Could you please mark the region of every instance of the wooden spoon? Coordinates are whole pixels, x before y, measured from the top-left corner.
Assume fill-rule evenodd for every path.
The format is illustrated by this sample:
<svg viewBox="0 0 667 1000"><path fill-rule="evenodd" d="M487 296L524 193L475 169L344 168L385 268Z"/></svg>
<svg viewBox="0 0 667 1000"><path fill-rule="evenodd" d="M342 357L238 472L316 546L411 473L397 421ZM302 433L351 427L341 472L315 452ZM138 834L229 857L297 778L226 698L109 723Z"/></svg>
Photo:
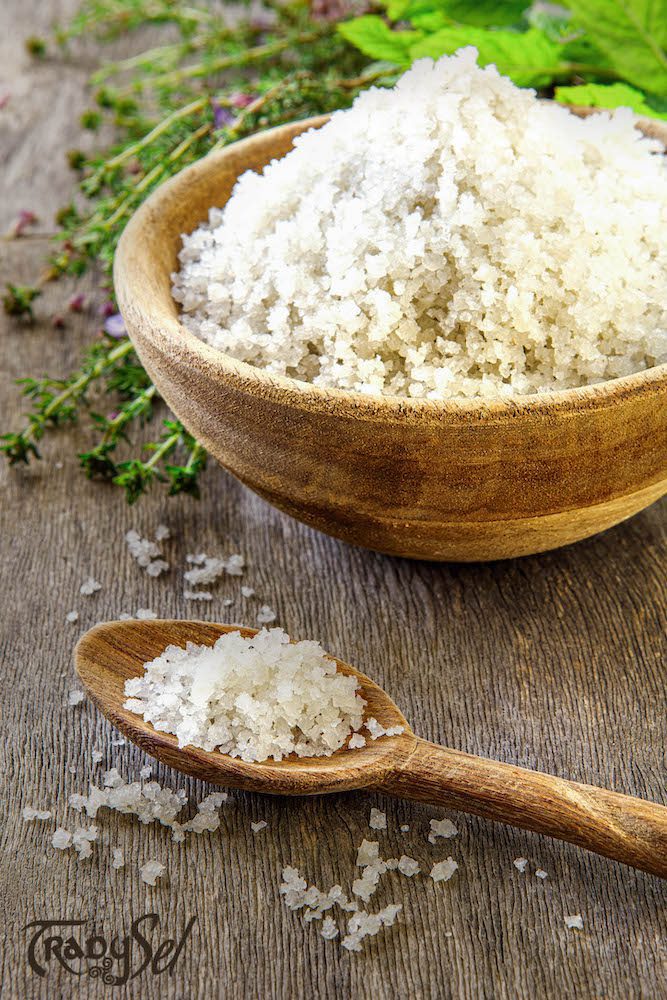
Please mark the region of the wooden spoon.
<svg viewBox="0 0 667 1000"><path fill-rule="evenodd" d="M187 641L211 645L224 633L238 630L245 636L256 635L256 630L199 621L167 620L128 621L98 624L81 638L75 652L77 672L85 689L107 718L127 737L152 756L178 770L210 782L257 792L287 795L308 795L363 788L469 812L561 839L661 877L667 877L667 808L648 801L467 754L426 741L414 735L401 712L382 689L349 665L333 657L340 672L357 677L366 706L366 718L374 716L384 727L404 725L403 735L370 740L363 749L341 749L330 757L285 759L278 762L247 763L215 751L209 752L193 747L179 748L174 735L160 732L123 707L125 680L143 673L144 664L160 655L168 644L184 646Z"/></svg>

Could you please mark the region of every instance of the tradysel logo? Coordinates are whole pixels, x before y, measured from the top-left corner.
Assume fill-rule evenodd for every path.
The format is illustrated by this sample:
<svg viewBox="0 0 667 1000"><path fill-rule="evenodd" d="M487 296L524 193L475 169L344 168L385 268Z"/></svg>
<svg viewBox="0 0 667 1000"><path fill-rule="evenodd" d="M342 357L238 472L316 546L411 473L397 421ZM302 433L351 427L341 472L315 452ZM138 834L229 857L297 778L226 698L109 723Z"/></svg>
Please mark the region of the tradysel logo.
<svg viewBox="0 0 667 1000"><path fill-rule="evenodd" d="M95 923L91 920L35 920L23 928L32 933L28 946L28 964L37 975L45 978L54 962L76 977L88 976L110 985L122 985L146 971L150 974L157 975L167 972L171 975L191 933L197 918L193 916L188 920L180 937L171 937L162 935L159 915L152 913L134 919L127 935L115 935L108 939L102 934L95 932ZM86 928L92 928L92 933L86 933Z"/></svg>

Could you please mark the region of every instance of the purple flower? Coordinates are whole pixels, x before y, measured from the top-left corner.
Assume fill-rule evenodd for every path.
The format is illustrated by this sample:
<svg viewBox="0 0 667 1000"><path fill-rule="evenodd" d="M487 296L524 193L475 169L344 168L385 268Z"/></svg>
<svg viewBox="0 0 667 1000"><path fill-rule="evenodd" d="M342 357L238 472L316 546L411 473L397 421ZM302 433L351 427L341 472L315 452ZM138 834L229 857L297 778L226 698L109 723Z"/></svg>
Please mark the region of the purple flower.
<svg viewBox="0 0 667 1000"><path fill-rule="evenodd" d="M70 299L68 306L69 310L73 312L78 313L82 311L85 303L85 297L82 293L78 293Z"/></svg>
<svg viewBox="0 0 667 1000"><path fill-rule="evenodd" d="M62 315L57 314L53 316L52 321L52 325L54 329L61 329L65 328L65 321Z"/></svg>
<svg viewBox="0 0 667 1000"><path fill-rule="evenodd" d="M38 218L36 214L29 210L24 209L19 212L18 217L10 229L10 235L13 237L18 237L22 235L24 230L38 221Z"/></svg>
<svg viewBox="0 0 667 1000"><path fill-rule="evenodd" d="M211 103L213 110L215 128L219 129L225 126L229 125L235 121L235 117L229 108L221 106L215 99L212 99Z"/></svg>
<svg viewBox="0 0 667 1000"><path fill-rule="evenodd" d="M256 99L256 95L242 92L235 92L229 97L229 101L232 106L239 109L245 108Z"/></svg>
<svg viewBox="0 0 667 1000"><path fill-rule="evenodd" d="M106 300L100 307L99 313L102 318L105 319L115 314L116 312L116 308L114 304L111 300Z"/></svg>
<svg viewBox="0 0 667 1000"><path fill-rule="evenodd" d="M124 321L120 313L116 313L106 318L103 325L104 332L109 336L115 339L120 339L127 335L127 332Z"/></svg>

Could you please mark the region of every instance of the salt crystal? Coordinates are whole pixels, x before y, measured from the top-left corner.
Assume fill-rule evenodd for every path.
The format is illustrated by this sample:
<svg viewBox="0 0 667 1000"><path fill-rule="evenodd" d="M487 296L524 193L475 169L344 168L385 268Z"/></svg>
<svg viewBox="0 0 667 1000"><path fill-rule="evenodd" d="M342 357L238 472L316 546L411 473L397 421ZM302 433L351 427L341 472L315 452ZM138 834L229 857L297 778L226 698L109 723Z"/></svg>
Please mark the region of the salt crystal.
<svg viewBox="0 0 667 1000"><path fill-rule="evenodd" d="M574 929L583 930L583 919L580 913L575 915L569 915L564 917L565 926L569 929Z"/></svg>
<svg viewBox="0 0 667 1000"><path fill-rule="evenodd" d="M435 864L430 872L430 876L434 882L447 881L450 879L459 866L450 856L447 859Z"/></svg>
<svg viewBox="0 0 667 1000"><path fill-rule="evenodd" d="M155 538L157 542L166 540L170 538L170 529L164 524L158 524L155 533Z"/></svg>
<svg viewBox="0 0 667 1000"><path fill-rule="evenodd" d="M417 861L414 859L405 855L402 855L399 860L397 868L400 873L408 877L411 877L420 872L420 867Z"/></svg>
<svg viewBox="0 0 667 1000"><path fill-rule="evenodd" d="M95 747L91 753L91 758L94 765L101 762L103 758L103 752Z"/></svg>
<svg viewBox="0 0 667 1000"><path fill-rule="evenodd" d="M260 608L256 618L257 623L262 625L271 623L275 620L277 616L275 611L267 605L262 605Z"/></svg>
<svg viewBox="0 0 667 1000"><path fill-rule="evenodd" d="M326 940L331 940L338 936L339 932L334 920L330 917L326 917L323 921L321 930L320 932L322 937Z"/></svg>
<svg viewBox="0 0 667 1000"><path fill-rule="evenodd" d="M147 779L151 777L152 771L152 767L149 765L144 765L140 770L140 777L143 779Z"/></svg>
<svg viewBox="0 0 667 1000"><path fill-rule="evenodd" d="M184 600L189 601L210 601L213 599L213 595L208 591L203 591L184 589L183 596Z"/></svg>
<svg viewBox="0 0 667 1000"><path fill-rule="evenodd" d="M262 830L268 826L267 822L262 820L258 822L251 822L251 828L254 833L256 833Z"/></svg>
<svg viewBox="0 0 667 1000"><path fill-rule="evenodd" d="M101 589L101 584L92 577L88 577L80 586L80 593L85 596L90 596Z"/></svg>
<svg viewBox="0 0 667 1000"><path fill-rule="evenodd" d="M162 559L156 559L149 563L146 568L147 574L152 577L157 577L162 573L169 570L169 563Z"/></svg>
<svg viewBox="0 0 667 1000"><path fill-rule="evenodd" d="M157 615L152 609L144 608L139 608L136 612L136 618L139 620L150 620L157 619Z"/></svg>
<svg viewBox="0 0 667 1000"><path fill-rule="evenodd" d="M536 877L537 877L543 880L547 878L549 874L545 871L541 869L537 869L535 872Z"/></svg>
<svg viewBox="0 0 667 1000"><path fill-rule="evenodd" d="M410 828L410 826L406 824L400 826L400 831L404 833L409 832Z"/></svg>
<svg viewBox="0 0 667 1000"><path fill-rule="evenodd" d="M23 808L22 814L24 821L31 821L38 820L42 821L51 818L52 814L50 810L40 810L27 806Z"/></svg>
<svg viewBox="0 0 667 1000"><path fill-rule="evenodd" d="M348 749L353 749L362 748L366 746L366 740L361 734L357 733L353 733L349 740L348 745Z"/></svg>
<svg viewBox="0 0 667 1000"><path fill-rule="evenodd" d="M72 610L66 614L66 621L70 623L74 623L78 621L79 615L76 610Z"/></svg>
<svg viewBox="0 0 667 1000"><path fill-rule="evenodd" d="M356 865L362 867L372 864L379 859L379 844L376 842L370 842L364 839L358 849L357 854Z"/></svg>
<svg viewBox="0 0 667 1000"><path fill-rule="evenodd" d="M375 808L371 808L370 815L369 825L371 829L380 830L385 830L387 827L386 814L383 812Z"/></svg>
<svg viewBox="0 0 667 1000"><path fill-rule="evenodd" d="M166 870L166 866L157 860L150 860L139 867L141 878L145 883L151 886L155 886L157 879L161 877Z"/></svg>
<svg viewBox="0 0 667 1000"><path fill-rule="evenodd" d="M124 851L120 848L113 848L112 853L112 868L117 869L123 868L125 864Z"/></svg>
<svg viewBox="0 0 667 1000"><path fill-rule="evenodd" d="M244 598L249 598L254 596L255 592L253 588L244 585L241 588L241 593Z"/></svg>
<svg viewBox="0 0 667 1000"><path fill-rule="evenodd" d="M528 865L528 859L522 857L514 860L513 864L517 869L520 873L525 873Z"/></svg>
<svg viewBox="0 0 667 1000"><path fill-rule="evenodd" d="M52 846L56 849L63 850L69 848L72 844L72 833L60 827L52 834Z"/></svg>
<svg viewBox="0 0 667 1000"><path fill-rule="evenodd" d="M440 820L430 819L430 827L431 831L428 836L428 839L431 844L435 844L438 837L449 839L458 834L458 830L454 823L447 818Z"/></svg>
<svg viewBox="0 0 667 1000"><path fill-rule="evenodd" d="M74 707L78 705L83 701L85 696L84 692L78 689L71 689L68 695L68 706Z"/></svg>

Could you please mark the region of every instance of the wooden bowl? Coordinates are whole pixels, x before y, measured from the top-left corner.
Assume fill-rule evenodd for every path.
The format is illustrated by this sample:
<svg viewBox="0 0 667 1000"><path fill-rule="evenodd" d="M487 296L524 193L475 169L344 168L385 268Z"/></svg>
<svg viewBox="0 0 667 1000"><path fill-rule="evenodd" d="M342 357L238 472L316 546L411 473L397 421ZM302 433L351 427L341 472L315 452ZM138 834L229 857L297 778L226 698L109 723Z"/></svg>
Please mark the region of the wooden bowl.
<svg viewBox="0 0 667 1000"><path fill-rule="evenodd" d="M117 249L114 276L120 309L140 358L171 409L224 467L273 505L313 527L351 543L392 554L435 560L493 560L535 553L571 543L608 528L648 506L667 491L667 365L589 387L503 400L438 402L389 397L371 398L355 392L322 389L296 380L271 375L216 351L184 329L170 291L170 275L176 268L181 234L192 230L229 197L238 175L285 154L298 134L327 120L322 117L275 128L209 155L171 179L150 196L129 222Z"/></svg>

